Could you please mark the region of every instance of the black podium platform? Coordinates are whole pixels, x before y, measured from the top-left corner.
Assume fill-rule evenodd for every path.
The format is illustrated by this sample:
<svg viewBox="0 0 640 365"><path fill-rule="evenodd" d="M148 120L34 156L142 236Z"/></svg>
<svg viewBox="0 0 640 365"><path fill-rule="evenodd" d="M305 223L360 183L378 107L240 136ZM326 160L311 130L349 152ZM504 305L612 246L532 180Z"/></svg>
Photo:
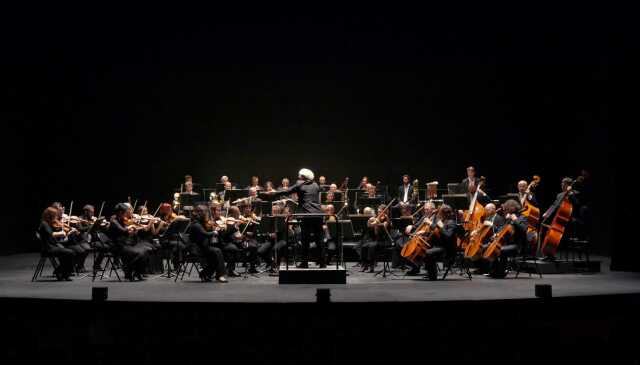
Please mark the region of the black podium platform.
<svg viewBox="0 0 640 365"><path fill-rule="evenodd" d="M344 266L340 265L336 267L335 265L329 265L325 268L321 269L316 266L310 265L310 267L306 269L301 269L290 266L288 271L283 265L279 271L279 284L347 284L347 272Z"/></svg>

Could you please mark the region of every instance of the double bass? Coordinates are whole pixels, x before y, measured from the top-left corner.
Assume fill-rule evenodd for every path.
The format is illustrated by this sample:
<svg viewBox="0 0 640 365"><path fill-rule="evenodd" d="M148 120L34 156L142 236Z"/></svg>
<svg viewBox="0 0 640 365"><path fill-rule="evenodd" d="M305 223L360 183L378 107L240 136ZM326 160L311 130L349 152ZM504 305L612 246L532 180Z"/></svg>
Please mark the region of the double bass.
<svg viewBox="0 0 640 365"><path fill-rule="evenodd" d="M570 222L573 210L573 206L569 198L569 194L572 190L568 189L564 194L563 198L558 208L552 221L551 225L541 225L548 229L544 240L541 247L541 252L545 255L555 255L555 254L562 239L566 225ZM569 186L572 187L576 180Z"/></svg>
<svg viewBox="0 0 640 365"><path fill-rule="evenodd" d="M522 204L522 209L521 214L527 218L529 225L528 232L533 232L537 231L538 226L540 218L540 209L529 202L526 198ZM528 196L533 188L537 187L541 180L538 175L534 175L532 181L528 186L526 192Z"/></svg>
<svg viewBox="0 0 640 365"><path fill-rule="evenodd" d="M486 180L486 177L480 177L480 180L476 190L470 203L469 209L463 213L463 224L464 228L467 233L464 238L459 238L457 242L458 248L466 249L469 244L470 238L470 233L472 232L482 224L482 220L484 216L484 209L483 205L478 202L478 195Z"/></svg>

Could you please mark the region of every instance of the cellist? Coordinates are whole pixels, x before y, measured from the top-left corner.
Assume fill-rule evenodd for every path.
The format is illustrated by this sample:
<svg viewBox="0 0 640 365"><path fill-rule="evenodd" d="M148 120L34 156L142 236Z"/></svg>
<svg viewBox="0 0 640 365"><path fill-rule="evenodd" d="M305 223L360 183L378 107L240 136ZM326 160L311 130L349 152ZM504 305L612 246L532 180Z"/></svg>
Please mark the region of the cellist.
<svg viewBox="0 0 640 365"><path fill-rule="evenodd" d="M417 229L425 223L429 225L435 220L437 211L435 204L431 201L427 201L424 205L422 209L422 217L418 221L418 222L412 225L408 225L405 229L405 235L410 236L415 233ZM420 267L408 260L404 260L412 269L405 274L409 276L414 276L420 274ZM397 245L401 251L403 245Z"/></svg>
<svg viewBox="0 0 640 365"><path fill-rule="evenodd" d="M504 213L505 224L501 230L507 229L511 229L512 233L505 237L503 242L496 241L500 235L495 235L491 242L486 246L485 251L492 245L500 244L499 257L487 257L486 253L484 257L489 268L489 276L496 278L502 278L506 276L506 265L508 257L512 257L525 247L527 240L527 236L528 222L527 218L520 213L522 207L516 200L510 199L505 202L502 206Z"/></svg>
<svg viewBox="0 0 640 365"><path fill-rule="evenodd" d="M427 249L424 261L427 274L424 278L433 281L437 280L437 259L444 255L452 257L455 253L457 238L462 232L462 227L457 224L454 211L451 206L444 204L439 209L436 218L432 221L431 228L431 232L429 242L431 248Z"/></svg>

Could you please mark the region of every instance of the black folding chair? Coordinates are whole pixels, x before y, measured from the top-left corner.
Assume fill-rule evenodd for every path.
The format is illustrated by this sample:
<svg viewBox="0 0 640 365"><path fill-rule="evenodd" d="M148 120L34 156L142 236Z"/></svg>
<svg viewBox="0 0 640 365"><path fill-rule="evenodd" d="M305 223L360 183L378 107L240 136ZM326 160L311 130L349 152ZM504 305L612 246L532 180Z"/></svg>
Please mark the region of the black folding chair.
<svg viewBox="0 0 640 365"><path fill-rule="evenodd" d="M33 282L37 280L37 278L41 276L44 269L46 265L47 259L50 263L55 271L58 267L58 263L54 256L48 252L46 246L42 240L39 232L35 232L35 236L37 241L39 242L41 247L39 260L37 264L31 281Z"/></svg>

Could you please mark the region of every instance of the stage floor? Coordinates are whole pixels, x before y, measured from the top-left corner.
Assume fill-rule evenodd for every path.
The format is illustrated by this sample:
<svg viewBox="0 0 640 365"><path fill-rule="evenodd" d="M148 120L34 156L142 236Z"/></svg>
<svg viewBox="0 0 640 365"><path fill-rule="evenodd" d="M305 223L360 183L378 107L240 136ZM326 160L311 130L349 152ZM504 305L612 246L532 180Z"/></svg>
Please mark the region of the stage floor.
<svg viewBox="0 0 640 365"><path fill-rule="evenodd" d="M58 282L48 275L53 271L48 263L39 282L30 282L39 254L23 254L0 257L0 297L90 300L92 286L108 287L108 300L113 301L209 302L273 303L315 302L316 288L330 288L332 302L400 302L462 300L493 300L534 298L534 284L552 284L554 297L640 293L640 273L609 272L609 258L598 257L602 262L602 272L593 274L568 274L546 275L541 279L524 273L516 280L512 272L507 278L498 280L476 275L471 281L455 273L450 273L445 281L430 282L418 277L403 277L403 271L396 271L397 276L382 277L352 269L353 263L348 263L349 274L346 285L278 285L278 278L262 274L257 278L231 278L229 283L201 283L195 273L189 278L178 282L164 277L150 276L145 282L116 282L115 278L92 282L90 277L76 278L71 282ZM90 268L90 257L86 265Z"/></svg>

